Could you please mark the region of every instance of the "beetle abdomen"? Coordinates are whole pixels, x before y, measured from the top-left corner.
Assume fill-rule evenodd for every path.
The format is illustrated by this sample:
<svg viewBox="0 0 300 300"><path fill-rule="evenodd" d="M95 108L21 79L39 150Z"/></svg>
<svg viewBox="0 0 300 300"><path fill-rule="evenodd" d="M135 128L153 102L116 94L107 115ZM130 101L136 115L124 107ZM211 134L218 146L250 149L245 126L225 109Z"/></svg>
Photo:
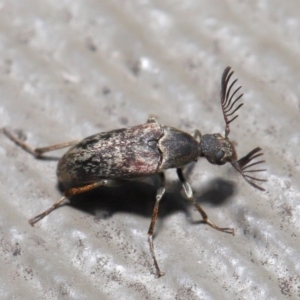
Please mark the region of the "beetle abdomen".
<svg viewBox="0 0 300 300"><path fill-rule="evenodd" d="M161 161L161 154L157 146L157 142L163 133L159 124L155 123L147 123L145 124L123 129L114 130L109 132L100 133L86 138L68 150L64 156L59 161L57 169L57 175L60 183L67 187L74 187L98 181L105 178L110 179L130 178L139 177L156 173Z"/></svg>

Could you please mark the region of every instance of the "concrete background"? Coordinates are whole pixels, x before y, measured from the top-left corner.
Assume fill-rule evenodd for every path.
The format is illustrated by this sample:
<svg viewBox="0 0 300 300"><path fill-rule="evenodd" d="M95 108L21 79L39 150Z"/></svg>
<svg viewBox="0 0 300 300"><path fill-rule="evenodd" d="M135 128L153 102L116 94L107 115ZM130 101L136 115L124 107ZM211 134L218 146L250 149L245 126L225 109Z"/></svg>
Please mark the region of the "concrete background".
<svg viewBox="0 0 300 300"><path fill-rule="evenodd" d="M23 1L0 1L0 127L7 126L13 129L31 145L40 147L85 137L94 133L144 123L150 114L157 116L160 122L191 132L197 127L203 133L223 132L224 126L219 101L220 80L223 69L230 65L243 88L245 105L239 112L240 117L232 123L230 136L237 144L237 151L241 157L258 145L264 149L267 171L263 176L269 180L265 185L266 193L251 188L229 165L217 167L202 159L190 169L189 181L194 189L197 200L216 224L236 228L236 236L232 237L201 224L192 224L201 218L183 197L174 170L167 172L168 192L161 203L160 222L156 229L155 244L158 261L166 275L158 280L153 274L154 270L147 242L147 233L158 182L155 178L114 189L103 189L83 195L49 215L33 228L27 220L48 207L60 197L55 175L56 160L35 160L1 134L0 146L0 299L300 299L300 174L299 136L300 128L300 59L300 3L295 0L282 1L276 0L243 1L227 0L153 1L33 0ZM50 155L58 158L64 151L59 151Z"/></svg>

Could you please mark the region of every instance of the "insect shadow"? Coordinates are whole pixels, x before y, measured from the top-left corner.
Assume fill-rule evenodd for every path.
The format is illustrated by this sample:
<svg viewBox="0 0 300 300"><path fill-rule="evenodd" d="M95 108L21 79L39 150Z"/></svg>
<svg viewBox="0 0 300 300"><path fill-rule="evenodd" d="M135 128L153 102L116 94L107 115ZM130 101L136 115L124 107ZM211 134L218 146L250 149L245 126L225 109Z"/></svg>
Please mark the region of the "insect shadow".
<svg viewBox="0 0 300 300"><path fill-rule="evenodd" d="M152 215L152 211L155 201L155 197L158 185L140 181L131 181L120 186L111 188L107 187L100 187L85 193L76 195L71 198L69 203L64 204L94 216L96 221L107 219L120 212L129 213L142 216L150 219ZM192 217L191 204L181 195L182 185L178 182L174 182L169 192L166 192L162 201L159 213L159 227L161 227L163 219L167 216L179 212L183 212L191 224L200 224L204 222L196 216ZM235 192L235 183L218 178L208 183L203 193L196 197L196 202L200 204L207 203L214 207L222 206L230 199Z"/></svg>

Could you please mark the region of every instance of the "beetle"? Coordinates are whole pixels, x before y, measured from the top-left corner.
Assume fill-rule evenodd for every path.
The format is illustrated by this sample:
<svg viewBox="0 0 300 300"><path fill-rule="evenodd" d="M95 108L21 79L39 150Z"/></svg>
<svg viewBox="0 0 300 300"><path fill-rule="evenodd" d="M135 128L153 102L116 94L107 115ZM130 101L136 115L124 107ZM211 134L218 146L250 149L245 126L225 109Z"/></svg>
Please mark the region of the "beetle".
<svg viewBox="0 0 300 300"><path fill-rule="evenodd" d="M158 174L161 179L161 185L156 192L156 199L148 232L148 240L151 254L158 278L165 274L160 269L154 252L153 235L158 214L160 201L165 193L164 180L164 170L176 167L177 174L187 198L195 207L202 216L203 222L217 230L234 235L234 229L220 227L210 221L207 215L194 198L192 188L185 179L183 172L183 167L201 157L205 157L211 164L222 165L228 162L237 170L250 185L259 190L265 191L257 182L267 181L248 174L265 171L265 169L254 169L250 167L263 163L265 160L251 161L263 155L261 147L255 148L242 158L238 159L235 147L228 137L230 130L230 124L239 116L234 113L244 104L239 102L243 95L236 96L242 86L232 90L238 79L229 84L233 72L230 67L226 67L223 73L221 81L221 106L225 123L225 137L218 133L201 135L200 130L195 130L193 135L182 131L178 129L160 124L155 118L149 118L147 123L131 127L96 134L86 138L79 142L70 142L47 147L34 149L19 139L6 128L2 129L4 134L22 148L39 159L44 153L58 149L73 146L58 160L57 173L58 180L64 189L63 197L46 210L28 221L32 226L59 206L67 199L73 196L101 186L114 186L125 180Z"/></svg>

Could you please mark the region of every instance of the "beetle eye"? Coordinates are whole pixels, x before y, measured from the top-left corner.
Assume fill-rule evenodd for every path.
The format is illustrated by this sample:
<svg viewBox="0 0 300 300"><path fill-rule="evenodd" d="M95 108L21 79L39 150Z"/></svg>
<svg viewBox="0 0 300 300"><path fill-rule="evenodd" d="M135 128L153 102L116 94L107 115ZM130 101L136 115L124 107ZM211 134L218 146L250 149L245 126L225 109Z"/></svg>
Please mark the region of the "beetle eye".
<svg viewBox="0 0 300 300"><path fill-rule="evenodd" d="M225 153L223 150L218 150L215 156L215 158L217 162L221 161L221 160L223 157Z"/></svg>

